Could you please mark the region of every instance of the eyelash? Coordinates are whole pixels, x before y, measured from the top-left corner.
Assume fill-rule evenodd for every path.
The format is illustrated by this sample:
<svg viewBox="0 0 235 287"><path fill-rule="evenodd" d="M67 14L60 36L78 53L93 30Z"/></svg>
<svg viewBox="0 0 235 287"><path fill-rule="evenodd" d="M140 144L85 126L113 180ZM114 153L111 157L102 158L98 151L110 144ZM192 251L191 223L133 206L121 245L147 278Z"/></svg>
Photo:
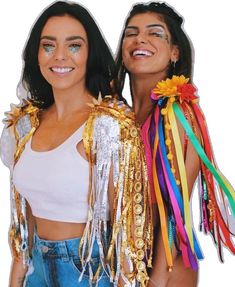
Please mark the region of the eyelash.
<svg viewBox="0 0 235 287"><path fill-rule="evenodd" d="M130 34L126 34L125 37L137 36L137 33L128 33Z"/></svg>
<svg viewBox="0 0 235 287"><path fill-rule="evenodd" d="M166 36L166 35L160 32L151 32L147 35L159 37L161 38L165 38ZM139 35L136 33L128 33L130 34L126 34L125 37L130 37Z"/></svg>
<svg viewBox="0 0 235 287"><path fill-rule="evenodd" d="M169 43L169 40L168 35L162 32L150 32L149 31L148 36L151 36L165 40ZM132 32L134 33L125 34L124 37L125 38L135 37L139 34L137 33L136 33Z"/></svg>
<svg viewBox="0 0 235 287"><path fill-rule="evenodd" d="M149 35L152 35L157 37L164 38L164 34L160 32L150 32Z"/></svg>

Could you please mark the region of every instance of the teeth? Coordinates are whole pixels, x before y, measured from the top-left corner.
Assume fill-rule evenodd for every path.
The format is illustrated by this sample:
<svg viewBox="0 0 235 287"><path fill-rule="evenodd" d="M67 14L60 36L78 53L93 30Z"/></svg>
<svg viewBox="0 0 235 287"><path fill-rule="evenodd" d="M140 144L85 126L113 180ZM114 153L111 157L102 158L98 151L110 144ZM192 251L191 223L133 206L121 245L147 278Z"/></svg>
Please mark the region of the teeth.
<svg viewBox="0 0 235 287"><path fill-rule="evenodd" d="M66 67L60 68L55 68L55 67L50 69L54 72L61 73L65 73L69 72L73 70L73 68Z"/></svg>
<svg viewBox="0 0 235 287"><path fill-rule="evenodd" d="M153 53L147 50L136 50L133 52L133 56L152 56Z"/></svg>

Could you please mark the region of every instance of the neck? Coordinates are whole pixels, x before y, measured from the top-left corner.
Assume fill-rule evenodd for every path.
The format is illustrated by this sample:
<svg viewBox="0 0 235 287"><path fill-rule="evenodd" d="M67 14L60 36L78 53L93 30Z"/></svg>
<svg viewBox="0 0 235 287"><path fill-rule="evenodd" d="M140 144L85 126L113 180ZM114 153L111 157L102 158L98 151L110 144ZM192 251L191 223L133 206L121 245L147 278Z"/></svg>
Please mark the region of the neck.
<svg viewBox="0 0 235 287"><path fill-rule="evenodd" d="M159 76L155 74L154 75L140 76L131 76L131 91L133 104L133 108L136 115L137 122L142 125L146 120L149 115L152 111L153 107L152 102L150 97L152 89L155 87L158 82L166 78L161 75Z"/></svg>
<svg viewBox="0 0 235 287"><path fill-rule="evenodd" d="M56 116L57 120L59 121L71 116L74 113L79 111L80 112L88 112L89 108L90 107L86 104L91 102L92 101L92 97L89 93L84 84L84 86L70 88L69 90L55 89L53 89L54 101L54 105L51 107L54 109Z"/></svg>

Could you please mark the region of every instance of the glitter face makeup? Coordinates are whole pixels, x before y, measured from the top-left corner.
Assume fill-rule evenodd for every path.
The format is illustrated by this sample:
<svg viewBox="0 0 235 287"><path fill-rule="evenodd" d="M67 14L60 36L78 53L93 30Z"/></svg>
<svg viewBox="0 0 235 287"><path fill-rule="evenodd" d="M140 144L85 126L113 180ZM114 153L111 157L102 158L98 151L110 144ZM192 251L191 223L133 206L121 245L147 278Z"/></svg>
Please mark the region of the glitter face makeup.
<svg viewBox="0 0 235 287"><path fill-rule="evenodd" d="M63 16L57 16L49 18L43 29L41 36L38 56L38 60L41 72L44 77L54 90L57 89L68 89L77 87L83 83L85 86L86 72L86 67L88 55L88 42L85 29L79 21L67 15Z"/></svg>
<svg viewBox="0 0 235 287"><path fill-rule="evenodd" d="M69 49L71 53L77 53L79 50L81 46L82 45L76 44L75 43L70 45L69 44Z"/></svg>
<svg viewBox="0 0 235 287"><path fill-rule="evenodd" d="M42 45L45 51L45 52L50 53L52 53L53 52L55 47L51 44L44 44Z"/></svg>
<svg viewBox="0 0 235 287"><path fill-rule="evenodd" d="M144 75L150 75L156 77L157 74L166 75L169 67L169 63L174 59L173 55L176 53L177 47L171 43L170 32L161 17L155 13L142 13L136 15L131 18L125 30L122 45L122 56L125 67L128 70L132 77L141 77Z"/></svg>
<svg viewBox="0 0 235 287"><path fill-rule="evenodd" d="M43 48L45 51L46 52L50 54L54 52L56 49L56 39L55 39L52 37L42 37L41 40L41 44ZM84 39L82 37L78 36L73 36L75 37L70 37L67 39L66 40L68 41L67 46L67 50L72 53L77 53L79 50L82 44L83 43L77 42L79 43L74 42L76 39L80 41L84 41ZM50 40L49 41L49 42L46 41ZM71 44L69 43L72 42Z"/></svg>
<svg viewBox="0 0 235 287"><path fill-rule="evenodd" d="M158 24L151 24L146 26L145 37L148 38L154 37L162 39L167 41L168 43L169 41L168 36L165 31L165 29L162 25ZM138 35L140 32L138 27L130 26L128 26L125 31L124 37L126 38L129 37L133 37L138 36Z"/></svg>

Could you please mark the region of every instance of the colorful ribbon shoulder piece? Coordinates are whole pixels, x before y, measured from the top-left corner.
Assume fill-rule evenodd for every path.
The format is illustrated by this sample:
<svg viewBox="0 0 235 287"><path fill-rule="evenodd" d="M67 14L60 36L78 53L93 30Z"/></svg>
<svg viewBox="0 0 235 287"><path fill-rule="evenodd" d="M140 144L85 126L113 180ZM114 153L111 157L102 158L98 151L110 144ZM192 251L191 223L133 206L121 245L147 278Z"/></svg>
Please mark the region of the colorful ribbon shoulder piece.
<svg viewBox="0 0 235 287"><path fill-rule="evenodd" d="M197 89L189 83L189 79L182 76L173 76L172 78L159 82L152 92L151 97L155 107L154 113L148 119L142 128L142 137L145 144L145 148L152 199L153 202L157 202L159 210L161 228L166 256L169 268L172 268L173 262L171 250L174 242L176 248L182 255L185 266L197 269L197 259L203 258L193 227L189 195L186 162L188 155L187 150L190 143L200 159L199 182L201 226L205 233L210 233L216 243L219 253L220 259L223 260L221 250L224 245L235 255L235 249L232 239L233 236L231 228L235 220L235 191L227 180L216 166L204 116L198 103L198 98L195 94ZM183 136L179 129L179 125L183 131Z"/></svg>

